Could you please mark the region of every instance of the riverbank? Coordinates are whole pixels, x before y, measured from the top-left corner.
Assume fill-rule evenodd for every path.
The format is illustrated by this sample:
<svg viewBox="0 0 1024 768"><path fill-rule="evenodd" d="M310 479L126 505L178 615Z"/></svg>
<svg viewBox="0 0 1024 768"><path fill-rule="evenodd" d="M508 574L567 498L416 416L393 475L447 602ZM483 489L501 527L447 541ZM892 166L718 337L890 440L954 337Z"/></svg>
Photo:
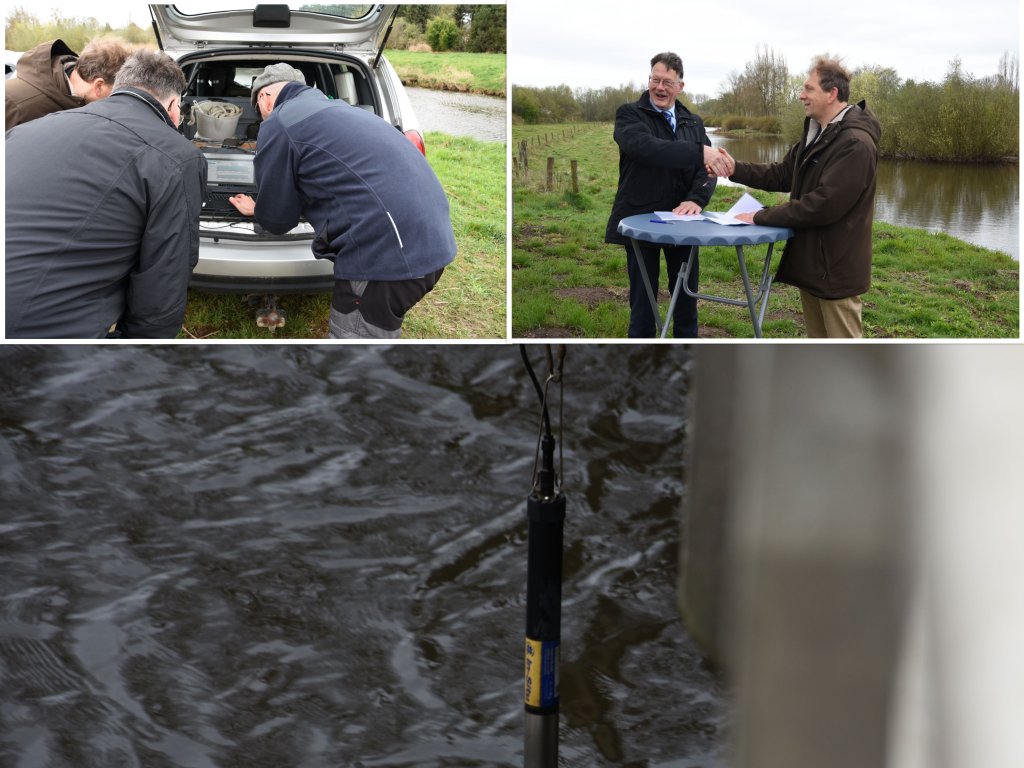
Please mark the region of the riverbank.
<svg viewBox="0 0 1024 768"><path fill-rule="evenodd" d="M875 220L895 225L945 233L970 243L1006 253L1018 261L1020 257L1019 224L1019 168L1013 164L932 162L881 158L878 162L875 202ZM778 137L729 137L716 132L710 134L713 146L724 147L737 161L768 163L781 161L791 146ZM732 181L720 180L718 186L733 185Z"/></svg>
<svg viewBox="0 0 1024 768"><path fill-rule="evenodd" d="M512 282L512 335L518 337L624 338L628 324L628 288L624 248L602 242L615 188L619 154L606 125L577 125L574 133L552 131L552 126L513 126L513 147L527 139L535 171L513 175ZM918 228L876 222L873 229L873 288L863 297L866 338L1019 338L1019 264L1008 255ZM782 284L773 286L763 330L765 338L802 338L806 333L797 289ZM699 278L702 292L739 298L743 293L733 248L702 248ZM705 338L752 338L751 322L743 309L700 301L700 335ZM726 211L744 191L743 187L719 185L708 209ZM571 159L578 159L579 192L567 191L564 172ZM546 192L543 157L555 157L556 189ZM765 246L746 249L749 265L763 263ZM773 193L751 192L766 205L780 201ZM662 314L669 301L662 278ZM777 269L780 254L774 255L772 269Z"/></svg>
<svg viewBox="0 0 1024 768"><path fill-rule="evenodd" d="M982 159L972 158L916 156L910 153L888 153L880 150L878 158L887 160L900 161L908 160L913 161L946 164L964 163L982 165L988 164L1011 165L1019 164L1019 156L1001 156ZM744 139L772 139L784 142L785 137L782 132L774 130L763 130L751 127L745 127L730 129L708 125L707 130L710 135L723 138Z"/></svg>
<svg viewBox="0 0 1024 768"><path fill-rule="evenodd" d="M402 50L387 50L386 55L398 74L403 84L407 86L506 97L506 58L504 54L456 52L418 52Z"/></svg>

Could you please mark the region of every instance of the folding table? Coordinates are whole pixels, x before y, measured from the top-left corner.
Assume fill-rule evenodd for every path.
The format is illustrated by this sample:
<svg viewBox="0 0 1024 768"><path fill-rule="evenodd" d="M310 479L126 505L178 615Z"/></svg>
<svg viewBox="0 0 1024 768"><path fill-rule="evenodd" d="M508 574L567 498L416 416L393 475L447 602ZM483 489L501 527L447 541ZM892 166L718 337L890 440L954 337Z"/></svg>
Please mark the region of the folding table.
<svg viewBox="0 0 1024 768"><path fill-rule="evenodd" d="M618 233L631 239L635 259L642 265L639 241L671 246L691 246L690 254L681 268L671 299L666 320L662 325L657 301L645 269L640 270L662 339L667 336L668 328L681 288L690 297L748 308L756 338L762 338L761 331L772 280L770 268L774 243L791 238L794 233L791 229L753 225L724 225L705 220L664 222L654 219L654 214L639 214L622 219L618 226ZM735 246L746 298L740 299L717 296L690 291L688 279L693 261L691 257L697 254L700 246ZM756 291L752 290L742 246L768 243L761 279Z"/></svg>

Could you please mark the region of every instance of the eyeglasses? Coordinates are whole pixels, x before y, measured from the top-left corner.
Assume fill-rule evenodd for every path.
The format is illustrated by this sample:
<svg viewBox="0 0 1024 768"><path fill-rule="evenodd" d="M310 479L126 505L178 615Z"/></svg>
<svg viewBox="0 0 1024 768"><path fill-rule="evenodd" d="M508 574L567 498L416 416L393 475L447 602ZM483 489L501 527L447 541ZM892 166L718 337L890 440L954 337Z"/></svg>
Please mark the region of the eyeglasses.
<svg viewBox="0 0 1024 768"><path fill-rule="evenodd" d="M184 116L181 104L181 97L178 97L177 102L179 115L175 127L180 128L184 121ZM169 118L170 116L171 110L175 103L173 98L168 104L166 108Z"/></svg>
<svg viewBox="0 0 1024 768"><path fill-rule="evenodd" d="M679 85L677 81L649 76L649 83L655 87L663 86L668 89L672 89Z"/></svg>

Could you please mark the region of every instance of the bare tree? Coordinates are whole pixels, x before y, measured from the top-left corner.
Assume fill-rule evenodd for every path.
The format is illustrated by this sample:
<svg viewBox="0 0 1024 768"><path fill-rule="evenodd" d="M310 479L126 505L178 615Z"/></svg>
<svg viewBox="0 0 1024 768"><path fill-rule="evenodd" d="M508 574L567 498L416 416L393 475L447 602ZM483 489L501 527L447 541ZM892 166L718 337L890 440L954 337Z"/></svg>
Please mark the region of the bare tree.
<svg viewBox="0 0 1024 768"><path fill-rule="evenodd" d="M1013 93L1019 93L1019 59L1017 54L1006 51L1000 59L999 66L999 70L997 76L1000 83L1009 86Z"/></svg>
<svg viewBox="0 0 1024 768"><path fill-rule="evenodd" d="M723 111L748 116L766 116L777 117L792 95L789 72L784 57L766 46L757 46L754 60L747 62L742 73L730 72L725 87L719 97L718 102Z"/></svg>
<svg viewBox="0 0 1024 768"><path fill-rule="evenodd" d="M752 88L757 98L757 108L761 116L772 116L777 115L786 101L789 75L784 56L775 53L771 48L758 46L755 51L754 61L747 63L743 77L745 84Z"/></svg>

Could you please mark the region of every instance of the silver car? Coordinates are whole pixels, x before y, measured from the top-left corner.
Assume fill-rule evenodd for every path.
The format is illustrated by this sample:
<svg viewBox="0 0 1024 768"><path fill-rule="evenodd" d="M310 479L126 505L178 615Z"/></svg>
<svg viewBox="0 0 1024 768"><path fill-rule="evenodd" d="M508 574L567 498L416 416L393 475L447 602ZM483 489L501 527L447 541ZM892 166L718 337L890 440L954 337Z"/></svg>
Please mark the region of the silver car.
<svg viewBox="0 0 1024 768"><path fill-rule="evenodd" d="M21 52L16 52L8 50L5 50L5 79L8 79L16 75L17 62L21 55Z"/></svg>
<svg viewBox="0 0 1024 768"><path fill-rule="evenodd" d="M201 218L199 260L190 285L201 290L255 294L311 293L332 290L333 263L313 258L310 245L314 232L306 221L280 237L263 231L250 217L242 217L225 201L226 195L253 191L252 167L260 119L250 102L252 81L268 64L283 61L304 72L307 83L334 99L343 99L355 107L370 110L401 131L424 153L423 136L404 87L382 52L398 9L393 5L329 5L343 15L293 9L283 5L262 5L253 9L210 11L208 3L194 12L186 5L149 5L160 47L180 63L189 84L181 102L185 119L181 130L205 152L209 165L208 199Z"/></svg>

